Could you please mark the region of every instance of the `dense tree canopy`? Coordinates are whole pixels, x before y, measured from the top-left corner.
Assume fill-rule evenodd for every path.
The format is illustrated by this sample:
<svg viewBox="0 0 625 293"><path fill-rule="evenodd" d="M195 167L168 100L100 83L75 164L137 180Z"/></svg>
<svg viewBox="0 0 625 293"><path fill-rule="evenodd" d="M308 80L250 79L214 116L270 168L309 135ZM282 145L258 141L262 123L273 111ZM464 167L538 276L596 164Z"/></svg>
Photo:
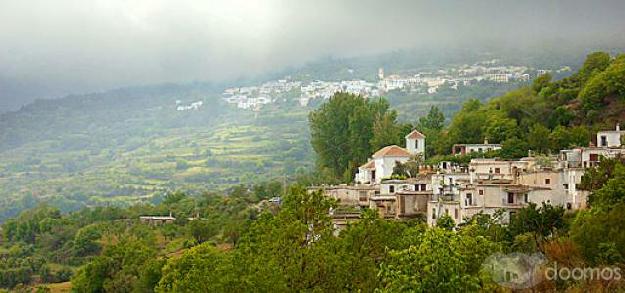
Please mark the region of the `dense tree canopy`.
<svg viewBox="0 0 625 293"><path fill-rule="evenodd" d="M491 215L479 213L457 226L450 217L440 217L436 227L428 227L421 218L406 220L381 219L374 210L362 209L360 218L338 231L331 218L339 209L336 202L322 193L296 184L288 187L276 182L234 188L227 194L206 193L190 196L181 192L169 193L154 204L139 204L123 208L109 207L90 208L67 214L44 204L2 224L2 246L0 262L0 287L9 288L70 280L76 292L352 292L454 292L501 291L481 265L493 253L543 252L548 261L566 267L623 266L625 259L625 164L622 158L602 160L597 168L587 170L579 187L590 192L589 209L570 213L559 206L531 204L520 209L506 222L503 209ZM563 148L585 145L594 131L605 125L594 123L603 119L610 124L623 111L623 56L612 58L603 52L590 55L580 71L565 79L554 81L548 74L537 78L531 86L517 89L486 103L468 100L447 127L438 108L432 107L427 115L417 120L413 126L428 137L426 156L465 164L474 156L516 158L527 155L530 149L535 153L553 153ZM344 177L349 181L356 166L364 162L377 148L390 144L400 144L412 125L400 122L385 100L370 100L339 92L332 99L310 114L311 142L317 154L321 170L329 173L330 182ZM622 282L545 281L540 289L555 291L617 291L625 288ZM504 144L500 151L447 157L454 143L479 143L486 139ZM396 165L394 176L415 177L421 160ZM152 224L138 221L139 215L169 215L177 217L173 223ZM548 156L536 156L539 165Z"/></svg>
<svg viewBox="0 0 625 293"><path fill-rule="evenodd" d="M317 155L317 162L320 169L324 172L329 172L330 177L347 181L352 179L356 168L367 161L370 155L379 148L393 144L401 144L406 127L398 124L397 120L397 114L394 110L390 110L388 102L384 99L372 100L366 99L360 96L339 92L334 95L328 102L309 114L309 118L311 134L311 144Z"/></svg>

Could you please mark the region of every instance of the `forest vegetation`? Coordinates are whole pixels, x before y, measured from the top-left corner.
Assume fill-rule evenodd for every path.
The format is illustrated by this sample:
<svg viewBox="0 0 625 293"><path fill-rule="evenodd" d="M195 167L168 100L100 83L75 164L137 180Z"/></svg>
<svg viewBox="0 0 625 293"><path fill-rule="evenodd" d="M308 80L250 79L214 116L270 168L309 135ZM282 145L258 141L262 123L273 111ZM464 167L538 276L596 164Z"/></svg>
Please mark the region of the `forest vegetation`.
<svg viewBox="0 0 625 293"><path fill-rule="evenodd" d="M365 162L374 150L386 145L402 143L406 130L417 128L429 138L425 163L446 159L462 161L471 157L449 157L451 144L490 141L504 144L500 152L484 155L508 158L524 157L530 152L549 154L563 148L586 145L596 129L612 128L625 114L625 55L612 57L604 52L589 55L581 69L569 77L557 81L544 74L530 85L516 89L487 102L470 99L446 125L444 113L432 106L428 114L413 122L399 122L397 113L384 98L367 100L341 92L309 114L311 142L316 158L316 172L298 174L290 185L274 181L234 188L228 192L169 192L158 201L121 207L90 207L67 213L48 205L40 205L2 223L2 257L0 261L0 286L18 291L33 288L45 292L51 283L70 282L74 292L277 292L310 291L414 292L503 291L480 266L491 254L516 252L544 254L548 261L563 267L625 267L625 158L604 159L597 168L586 173L581 187L591 192L588 209L569 213L559 206L531 204L519 210L508 225L501 224L496 216L480 214L455 227L446 216L439 218L437 227L428 227L422 219L403 221L382 219L370 210L364 212L361 219L337 233L327 212L339 204L317 191L306 190L313 183L350 182L356 167ZM623 281L544 281L534 289L548 291L613 291L625 289ZM139 215L169 215L177 217L173 223L150 225L139 221Z"/></svg>

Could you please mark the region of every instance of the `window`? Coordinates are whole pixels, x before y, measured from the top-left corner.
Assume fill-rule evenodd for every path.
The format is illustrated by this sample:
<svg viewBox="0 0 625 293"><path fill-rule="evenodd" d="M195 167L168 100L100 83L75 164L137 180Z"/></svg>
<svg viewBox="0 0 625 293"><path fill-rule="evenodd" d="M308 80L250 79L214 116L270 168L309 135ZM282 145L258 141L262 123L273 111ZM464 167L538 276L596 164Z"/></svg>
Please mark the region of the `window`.
<svg viewBox="0 0 625 293"><path fill-rule="evenodd" d="M599 160L599 155L597 154L590 154L589 156L589 160L592 162L598 162Z"/></svg>
<svg viewBox="0 0 625 293"><path fill-rule="evenodd" d="M421 191L426 191L426 184L421 184L420 187L421 187Z"/></svg>
<svg viewBox="0 0 625 293"><path fill-rule="evenodd" d="M394 186L392 185L389 186L389 191L390 193L394 193Z"/></svg>
<svg viewBox="0 0 625 293"><path fill-rule="evenodd" d="M436 219L436 209L432 209L432 219Z"/></svg>
<svg viewBox="0 0 625 293"><path fill-rule="evenodd" d="M367 196L367 192L365 191L359 191L359 201L364 202L368 200Z"/></svg>
<svg viewBox="0 0 625 293"><path fill-rule="evenodd" d="M454 213L455 219L458 219L459 216L459 212L457 208L455 208Z"/></svg>
<svg viewBox="0 0 625 293"><path fill-rule="evenodd" d="M445 214L448 215L449 215L449 210L447 207L445 210Z"/></svg>
<svg viewBox="0 0 625 293"><path fill-rule="evenodd" d="M419 149L418 140L415 140L414 144L415 142L415 149Z"/></svg>
<svg viewBox="0 0 625 293"><path fill-rule="evenodd" d="M472 195L471 193L467 193L466 196L466 205L471 206L473 205Z"/></svg>
<svg viewBox="0 0 625 293"><path fill-rule="evenodd" d="M481 152L479 153L483 152L483 149L482 148L478 148L478 152Z"/></svg>
<svg viewBox="0 0 625 293"><path fill-rule="evenodd" d="M366 192L364 191L359 191L359 201L366 201L367 197L366 199Z"/></svg>
<svg viewBox="0 0 625 293"><path fill-rule="evenodd" d="M569 185L567 184L563 184L564 189L568 189L569 187Z"/></svg>
<svg viewBox="0 0 625 293"><path fill-rule="evenodd" d="M524 194L524 202L527 203L529 202L528 194Z"/></svg>
<svg viewBox="0 0 625 293"><path fill-rule="evenodd" d="M607 137L605 136L601 136L600 139L600 146L605 146L603 147L607 146Z"/></svg>
<svg viewBox="0 0 625 293"><path fill-rule="evenodd" d="M479 192L479 195L484 195L484 191L485 190L481 189L477 192Z"/></svg>
<svg viewBox="0 0 625 293"><path fill-rule="evenodd" d="M566 206L567 210L571 210L572 208L572 204L571 203L567 203Z"/></svg>
<svg viewBox="0 0 625 293"><path fill-rule="evenodd" d="M548 178L545 179L545 184L548 185L550 184L550 179Z"/></svg>
<svg viewBox="0 0 625 293"><path fill-rule="evenodd" d="M514 202L514 194L512 193L508 193L507 199L507 203L509 204L513 204Z"/></svg>
<svg viewBox="0 0 625 293"><path fill-rule="evenodd" d="M414 186L414 190L417 191L421 190L419 188L420 185L419 184L415 184Z"/></svg>
<svg viewBox="0 0 625 293"><path fill-rule="evenodd" d="M500 168L495 168L495 172L496 174L500 174Z"/></svg>

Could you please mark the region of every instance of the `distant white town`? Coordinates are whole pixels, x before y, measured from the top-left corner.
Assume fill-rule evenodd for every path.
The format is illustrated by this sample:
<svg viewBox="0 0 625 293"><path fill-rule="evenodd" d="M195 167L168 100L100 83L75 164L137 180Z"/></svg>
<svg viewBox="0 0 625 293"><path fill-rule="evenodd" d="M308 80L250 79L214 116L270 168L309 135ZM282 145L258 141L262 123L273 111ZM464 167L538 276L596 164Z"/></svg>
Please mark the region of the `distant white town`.
<svg viewBox="0 0 625 293"><path fill-rule="evenodd" d="M373 97L380 96L391 91L403 91L422 95L435 94L441 87L445 86L455 90L460 86L470 86L482 81L489 81L498 83L519 82L526 82L535 77L553 71L545 69L535 69L525 66L501 65L499 60L494 60L479 62L472 65L464 65L431 71L422 71L412 74L394 74L386 75L383 68L378 68L377 81L355 80L325 81L321 80L305 81L294 80L289 76L279 80L265 82L261 85L227 88L222 94L224 101L241 109L258 111L262 106L276 102L285 95L299 97L299 106L307 106L313 99L328 99L337 92L345 92L360 95L364 97ZM570 71L571 67L565 66L554 71L559 73Z"/></svg>

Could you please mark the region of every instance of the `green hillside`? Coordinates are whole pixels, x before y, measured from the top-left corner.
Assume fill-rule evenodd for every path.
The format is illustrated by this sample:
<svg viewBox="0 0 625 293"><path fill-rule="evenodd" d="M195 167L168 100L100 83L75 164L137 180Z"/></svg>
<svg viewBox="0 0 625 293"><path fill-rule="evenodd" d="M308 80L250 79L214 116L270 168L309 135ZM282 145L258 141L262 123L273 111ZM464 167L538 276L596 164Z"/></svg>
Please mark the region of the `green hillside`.
<svg viewBox="0 0 625 293"><path fill-rule="evenodd" d="M547 74L533 83L481 104L480 100L468 100L447 126L437 108L414 125L396 120L398 113L384 100L367 100L342 92L310 114L310 131L304 123L307 111L276 104L255 115L249 112L212 112L210 106L196 112L180 113L157 108L142 119L124 123L129 127L158 122L162 124L137 143L112 143L88 154L90 140L97 141L97 135L85 135L62 148L50 133L23 132L32 141L5 147L3 163L14 169L36 151L42 154L31 164L44 171L62 167L61 158L74 160L73 170L50 171L47 181L59 190L48 190L36 179L17 186L53 195L68 202L63 190L84 187L88 204L135 203L142 197L148 201L167 189L182 188L193 197L181 192L168 193L157 203L140 203L125 207L84 208L68 214L44 204L3 222L0 267L0 287L15 290L70 288L79 292L132 292L368 291L502 292L494 272L484 268L492 255L519 253L542 255L547 264L569 269L578 267L623 270L625 245L622 211L625 206L625 159L606 159L585 174L580 187L590 192L588 209L567 211L561 206L529 204L518 209L508 224L501 224L499 212L492 216L479 213L455 227L451 216L440 216L435 227L428 227L423 218L402 221L380 218L374 210L365 210L360 218L338 234L327 210L337 207L337 202L320 192L309 192L302 181L288 187L277 181L235 188L228 193L201 191L251 180L270 180L268 174L278 177L313 168L305 138L310 132L318 167L329 169L336 179L381 146L403 139L405 128L423 128L429 139L442 147L449 143L478 141L486 136L504 142L500 155L514 157L531 149L544 153L586 142L591 130L620 118L623 112L623 56L610 57L597 68L595 60L606 57L600 53L589 56L582 70L566 79L552 82ZM621 292L625 285L621 278L544 280L532 289L542 291ZM114 135L93 123L89 128L99 135ZM162 224L162 218L138 218L142 215L169 215L176 215ZM589 87L606 95L599 99L589 99ZM9 173L18 178L35 170ZM34 196L16 202L27 204ZM63 123L61 117L48 123ZM127 127L114 134L121 137ZM56 135L78 135L60 132Z"/></svg>
<svg viewBox="0 0 625 293"><path fill-rule="evenodd" d="M308 127L308 112L324 102L316 100L306 108L297 107L298 91L256 112L241 110L224 103L220 98L225 85L192 83L182 85L170 84L122 89L93 94L73 96L54 100L39 100L17 111L0 115L0 221L42 201L48 202L64 211L75 210L84 206L129 204L139 202L156 202L168 191L183 190L195 193L226 190L240 184L247 185L274 179L290 181L299 174L308 173L315 169ZM389 92L386 97L391 107L397 109L398 121L414 123L427 114L432 106L437 106L449 120L468 99L475 98L483 102L528 83L516 82L506 84L484 81L474 86L459 86L457 91L444 86L436 93L427 95L397 91ZM333 64L346 70L360 64L366 68L359 71L375 72L374 61L352 60L347 63ZM176 111L176 101L184 105L202 100L203 106L197 111ZM333 71L319 64L306 67L314 77L322 77L317 73ZM414 66L442 66L442 61L415 61ZM387 64L400 64L406 55L393 62ZM446 147L446 142L440 142L441 147ZM253 81L241 81L246 85Z"/></svg>
<svg viewBox="0 0 625 293"><path fill-rule="evenodd" d="M112 93L50 101L40 101L17 112L4 115L0 123L0 172L1 218L13 215L41 200L48 201L64 210L73 210L85 205L129 204L134 202L156 200L168 190L191 190L195 192L224 190L238 184L266 181L309 168L312 161L307 138L306 109L290 109L286 111L279 106L269 107L257 114L235 110L221 103L216 93L192 88L167 88L148 92ZM205 106L196 111L175 111L175 100L191 101L202 100Z"/></svg>

